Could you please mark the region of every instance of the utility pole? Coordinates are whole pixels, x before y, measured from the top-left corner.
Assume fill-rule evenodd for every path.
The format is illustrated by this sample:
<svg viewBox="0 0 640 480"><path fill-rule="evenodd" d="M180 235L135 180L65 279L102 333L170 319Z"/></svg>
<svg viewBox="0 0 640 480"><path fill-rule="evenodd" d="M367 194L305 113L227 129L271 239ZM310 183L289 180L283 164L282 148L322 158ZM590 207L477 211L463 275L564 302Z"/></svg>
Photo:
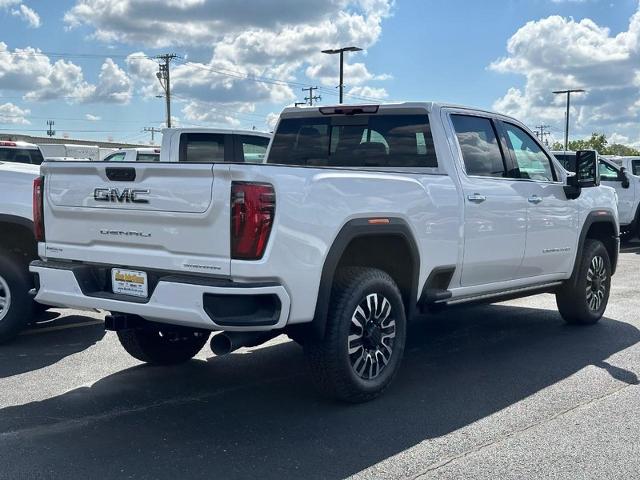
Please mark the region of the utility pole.
<svg viewBox="0 0 640 480"><path fill-rule="evenodd" d="M362 49L358 47L353 46L349 47L345 47L338 49L333 49L323 50L322 53L329 54L340 54L340 82L338 87L339 89L339 103L342 104L343 102L344 78L344 52L355 52L362 51Z"/></svg>
<svg viewBox="0 0 640 480"><path fill-rule="evenodd" d="M151 143L155 145L155 139L154 134L157 133L161 133L162 130L158 128L154 127L144 127L143 130L145 132L150 132L151 134Z"/></svg>
<svg viewBox="0 0 640 480"><path fill-rule="evenodd" d="M53 120L47 120L47 124L48 128L46 132L46 133L49 137L53 137L55 135L56 131L52 129L55 123Z"/></svg>
<svg viewBox="0 0 640 480"><path fill-rule="evenodd" d="M535 127L535 133L537 138L546 145L548 146L548 141L547 137L550 135L550 131L547 129L551 127L548 125L542 124Z"/></svg>
<svg viewBox="0 0 640 480"><path fill-rule="evenodd" d="M308 101L310 106L313 106L313 102L321 100L322 96L314 95L313 92L318 89L317 85L316 87L302 88L302 91L307 91L309 92L309 96L304 98L305 101Z"/></svg>
<svg viewBox="0 0 640 480"><path fill-rule="evenodd" d="M166 106L167 120L166 119L167 128L171 128L171 102L170 79L170 61L178 57L176 54L163 54L155 57L156 59L161 61L159 65L159 69L156 75L165 93Z"/></svg>
<svg viewBox="0 0 640 480"><path fill-rule="evenodd" d="M583 89L566 89L568 90L553 91L554 94L566 94L567 99L566 104L566 114L565 135L564 150L567 151L568 149L569 128L570 120L570 101L571 93L583 93L586 91Z"/></svg>

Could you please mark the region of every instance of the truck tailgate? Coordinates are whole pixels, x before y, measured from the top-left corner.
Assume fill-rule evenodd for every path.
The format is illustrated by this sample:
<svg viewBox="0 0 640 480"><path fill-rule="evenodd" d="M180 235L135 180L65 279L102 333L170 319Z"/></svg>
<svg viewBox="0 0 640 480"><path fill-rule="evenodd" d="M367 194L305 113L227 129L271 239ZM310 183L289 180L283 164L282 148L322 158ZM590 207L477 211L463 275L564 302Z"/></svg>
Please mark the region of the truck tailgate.
<svg viewBox="0 0 640 480"><path fill-rule="evenodd" d="M40 254L46 257L100 263L107 263L151 269L229 275L230 263L230 183L228 166L207 164L164 164L73 162L46 162L42 169L45 179L44 193L45 243L40 246Z"/></svg>

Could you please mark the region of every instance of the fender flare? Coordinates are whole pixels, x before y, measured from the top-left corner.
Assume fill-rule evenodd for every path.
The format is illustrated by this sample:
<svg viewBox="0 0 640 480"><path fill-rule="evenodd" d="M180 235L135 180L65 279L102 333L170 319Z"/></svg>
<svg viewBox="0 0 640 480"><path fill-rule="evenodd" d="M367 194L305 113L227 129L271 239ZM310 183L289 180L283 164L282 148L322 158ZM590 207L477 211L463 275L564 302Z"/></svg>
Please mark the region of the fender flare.
<svg viewBox="0 0 640 480"><path fill-rule="evenodd" d="M26 228L33 233L34 228L33 221L29 219L15 215L5 214L0 213L0 223L6 223L21 226Z"/></svg>
<svg viewBox="0 0 640 480"><path fill-rule="evenodd" d="M586 218L579 236L577 250L571 277L570 278L574 279L579 266L579 260L582 256L587 235L588 232L592 225L599 223L608 223L613 227L614 233L614 238L616 242L615 256L611 259L612 275L615 274L618 259L619 241L620 241L619 237L620 233L619 228L613 213L607 210L597 210L589 213Z"/></svg>
<svg viewBox="0 0 640 480"><path fill-rule="evenodd" d="M369 223L370 218L359 218L348 221L341 229L335 238L324 261L314 315L311 325L312 335L317 338L324 337L332 285L338 264L347 247L354 239L364 237L387 236L391 235L401 237L407 242L411 254L412 270L409 297L405 299L407 319L410 319L416 307L420 266L420 253L412 231L406 221L400 218L390 217L383 217L389 219L389 223L373 224Z"/></svg>

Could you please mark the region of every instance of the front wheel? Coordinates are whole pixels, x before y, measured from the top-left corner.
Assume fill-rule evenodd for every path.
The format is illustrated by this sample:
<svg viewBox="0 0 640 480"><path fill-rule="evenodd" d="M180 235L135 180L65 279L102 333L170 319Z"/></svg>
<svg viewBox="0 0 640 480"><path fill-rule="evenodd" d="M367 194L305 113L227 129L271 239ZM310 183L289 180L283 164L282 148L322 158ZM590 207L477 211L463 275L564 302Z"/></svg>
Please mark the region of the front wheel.
<svg viewBox="0 0 640 480"><path fill-rule="evenodd" d="M560 314L567 323L579 325L589 325L597 323L603 316L607 306L611 287L611 265L608 253L602 242L594 239L586 239L582 256L576 272L556 294L556 301Z"/></svg>
<svg viewBox="0 0 640 480"><path fill-rule="evenodd" d="M323 339L305 342L304 347L314 384L320 392L329 397L354 403L368 401L380 395L392 381L398 370L403 355L406 336L406 320L404 307L400 291L391 277L380 269L351 267L338 270L332 290L325 334Z"/></svg>
<svg viewBox="0 0 640 480"><path fill-rule="evenodd" d="M125 351L135 358L146 363L158 365L172 365L186 362L194 357L203 347L208 340L209 334L201 331L189 329L167 329L149 326L144 328L127 329L118 331L118 338Z"/></svg>

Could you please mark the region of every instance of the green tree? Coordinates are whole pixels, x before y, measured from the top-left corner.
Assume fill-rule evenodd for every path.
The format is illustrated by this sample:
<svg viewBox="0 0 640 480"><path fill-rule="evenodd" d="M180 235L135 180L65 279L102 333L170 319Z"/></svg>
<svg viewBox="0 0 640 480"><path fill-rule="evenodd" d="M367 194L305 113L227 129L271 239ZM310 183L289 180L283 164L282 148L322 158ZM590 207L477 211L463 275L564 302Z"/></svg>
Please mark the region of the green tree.
<svg viewBox="0 0 640 480"><path fill-rule="evenodd" d="M635 156L640 156L640 151L632 147L621 144L613 144L609 145L605 134L594 132L589 139L572 140L568 144L568 150L572 151L585 150L595 150L602 155ZM564 150L564 145L560 142L554 142L551 148L554 150L559 151Z"/></svg>

